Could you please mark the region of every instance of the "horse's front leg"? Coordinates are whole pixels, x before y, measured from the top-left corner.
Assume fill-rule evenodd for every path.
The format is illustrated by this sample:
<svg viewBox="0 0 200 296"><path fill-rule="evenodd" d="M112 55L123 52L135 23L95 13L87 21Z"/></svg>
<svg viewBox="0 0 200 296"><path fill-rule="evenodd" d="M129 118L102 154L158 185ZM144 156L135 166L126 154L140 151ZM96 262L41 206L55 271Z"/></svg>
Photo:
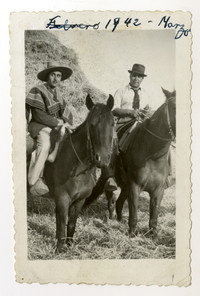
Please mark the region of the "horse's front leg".
<svg viewBox="0 0 200 296"><path fill-rule="evenodd" d="M57 245L56 252L58 253L64 251L64 245L66 241L66 224L68 219L68 215L70 199L67 193L65 192L63 192L63 193L56 196L56 231Z"/></svg>
<svg viewBox="0 0 200 296"><path fill-rule="evenodd" d="M119 196L119 197L116 202L116 210L117 218L120 222L122 218L122 212L124 203L127 198L127 196L128 196L126 191L123 187Z"/></svg>
<svg viewBox="0 0 200 296"><path fill-rule="evenodd" d="M134 236L136 234L137 220L137 216L139 197L141 189L139 185L132 181L130 181L129 184L128 200L129 210L129 230L130 236Z"/></svg>
<svg viewBox="0 0 200 296"><path fill-rule="evenodd" d="M73 237L75 230L77 219L81 209L85 202L85 199L86 198L75 201L70 207L69 210L69 218L67 228L67 237L66 242L69 247L71 245L73 241Z"/></svg>
<svg viewBox="0 0 200 296"><path fill-rule="evenodd" d="M154 191L150 193L150 213L149 228L152 234L155 235L156 235L157 222L160 206L160 204L164 194L164 189L160 187Z"/></svg>
<svg viewBox="0 0 200 296"><path fill-rule="evenodd" d="M116 215L115 212L115 205L116 201L115 200L113 191L105 191L105 193L108 203L109 219L114 219Z"/></svg>

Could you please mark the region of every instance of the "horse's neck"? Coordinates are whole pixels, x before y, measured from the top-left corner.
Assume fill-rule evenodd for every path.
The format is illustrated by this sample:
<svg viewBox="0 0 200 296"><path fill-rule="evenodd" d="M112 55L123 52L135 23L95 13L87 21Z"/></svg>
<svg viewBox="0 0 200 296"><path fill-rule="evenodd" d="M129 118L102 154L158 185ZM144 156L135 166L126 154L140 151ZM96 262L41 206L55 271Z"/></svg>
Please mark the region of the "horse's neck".
<svg viewBox="0 0 200 296"><path fill-rule="evenodd" d="M163 140L163 139L167 139L169 138L168 131L167 131L165 119L161 116L155 116L157 117L153 117L142 124L144 128L144 130L141 125L141 129L139 135L138 133L138 138L140 142L138 146L137 144L138 152L136 153L142 153L146 159L150 157L157 159L167 154L171 143L172 142ZM145 128L147 129L145 132Z"/></svg>
<svg viewBox="0 0 200 296"><path fill-rule="evenodd" d="M163 112L160 112L156 111L153 116L149 119L148 119L146 123L146 127L155 134L160 136L162 138L169 138L169 131L167 127L167 119L166 114L163 114Z"/></svg>
<svg viewBox="0 0 200 296"><path fill-rule="evenodd" d="M148 120L146 126L148 130L152 132L152 134L148 133L149 132L145 133L145 137L147 138L147 150L152 152L150 153L152 154L165 155L168 151L170 146L171 140L167 141L168 138L169 140L169 132L167 128L165 116L163 118L163 114L158 115L160 116L153 117Z"/></svg>
<svg viewBox="0 0 200 296"><path fill-rule="evenodd" d="M71 144L77 159L78 160L85 164L86 163L88 162L88 151L87 126L86 122L83 122L71 136Z"/></svg>

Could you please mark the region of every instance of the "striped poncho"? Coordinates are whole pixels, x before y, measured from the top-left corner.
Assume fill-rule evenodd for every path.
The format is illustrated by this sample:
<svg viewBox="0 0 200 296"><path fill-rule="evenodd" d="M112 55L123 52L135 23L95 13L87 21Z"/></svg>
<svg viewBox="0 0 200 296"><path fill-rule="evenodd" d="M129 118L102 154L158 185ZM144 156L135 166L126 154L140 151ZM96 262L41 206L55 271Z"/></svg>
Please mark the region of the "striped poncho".
<svg viewBox="0 0 200 296"><path fill-rule="evenodd" d="M41 110L52 116L57 118L61 117L64 110L66 104L57 91L53 92L48 88L47 83L44 84L40 85L39 85L31 89L26 98L26 104L30 107L36 108Z"/></svg>
<svg viewBox="0 0 200 296"><path fill-rule="evenodd" d="M32 88L28 94L26 99L26 103L27 119L29 123L28 125L28 130L30 134L34 139L38 134L41 129L48 126L52 128L58 125L58 119L61 118L66 122L68 122L71 126L73 123L73 116L71 112L67 106L65 101L61 97L57 91L53 92L50 88L49 90L48 86L46 82L45 84L36 86L37 87ZM29 115L30 109L32 114L32 118L30 122L29 121Z"/></svg>

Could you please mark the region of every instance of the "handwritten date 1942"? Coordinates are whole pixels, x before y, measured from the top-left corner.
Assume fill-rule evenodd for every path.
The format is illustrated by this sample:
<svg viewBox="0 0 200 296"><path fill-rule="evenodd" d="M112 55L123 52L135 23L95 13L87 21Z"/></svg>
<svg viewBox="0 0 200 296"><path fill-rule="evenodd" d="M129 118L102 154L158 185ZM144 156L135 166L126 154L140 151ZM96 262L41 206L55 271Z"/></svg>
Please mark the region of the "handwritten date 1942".
<svg viewBox="0 0 200 296"><path fill-rule="evenodd" d="M129 24L132 24L133 26L137 26L136 27L141 25L141 24L137 18L132 21L132 18L125 18L127 19L123 22L126 24L126 27L129 27ZM114 18L113 22L112 26L113 25L112 31L113 33L119 24L120 22L120 17L115 17L117 18ZM109 24L110 26L111 20L110 18L105 27L105 29L108 29Z"/></svg>

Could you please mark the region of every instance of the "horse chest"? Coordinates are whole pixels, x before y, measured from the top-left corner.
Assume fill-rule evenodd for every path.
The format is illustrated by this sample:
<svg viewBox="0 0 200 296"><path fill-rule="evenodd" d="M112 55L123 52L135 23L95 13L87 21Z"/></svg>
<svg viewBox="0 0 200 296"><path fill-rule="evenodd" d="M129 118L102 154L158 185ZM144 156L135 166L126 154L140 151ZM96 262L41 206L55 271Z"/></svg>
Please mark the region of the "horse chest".
<svg viewBox="0 0 200 296"><path fill-rule="evenodd" d="M86 198L91 194L92 190L96 183L92 174L90 171L88 171L76 176L71 177L62 185L62 189L64 189L68 194L72 203L77 200Z"/></svg>
<svg viewBox="0 0 200 296"><path fill-rule="evenodd" d="M146 161L145 166L141 168L132 171L132 176L134 181L143 188L143 190L147 189L152 187L152 185L157 187L158 186L163 186L167 177L168 173L168 166L167 159L161 159L163 160L156 161L150 160Z"/></svg>

